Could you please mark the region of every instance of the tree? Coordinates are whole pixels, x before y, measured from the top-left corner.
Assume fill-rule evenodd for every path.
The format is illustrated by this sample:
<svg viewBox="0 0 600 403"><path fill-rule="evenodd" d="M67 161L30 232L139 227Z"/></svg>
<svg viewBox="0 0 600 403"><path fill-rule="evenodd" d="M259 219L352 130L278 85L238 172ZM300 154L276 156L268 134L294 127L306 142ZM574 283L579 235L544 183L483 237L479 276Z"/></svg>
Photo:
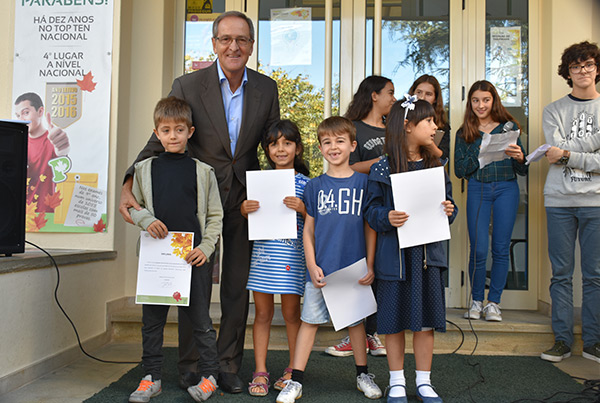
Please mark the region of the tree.
<svg viewBox="0 0 600 403"><path fill-rule="evenodd" d="M282 119L289 119L297 125L301 133L304 147L304 159L310 169L310 177L319 176L323 171L323 159L318 147L318 141L316 132L318 126L323 119L324 111L324 89L318 90L310 82L308 77L300 74L294 77L281 68L277 68L268 75L277 82L279 94L280 112ZM263 169L269 166L262 148L259 152L259 158ZM339 84L333 88L333 105L340 104L335 100L339 99ZM336 106L331 112L335 115L339 112ZM259 68L260 73L267 74L263 69Z"/></svg>
<svg viewBox="0 0 600 403"><path fill-rule="evenodd" d="M392 41L403 43L407 47L403 58L398 61L393 73L395 74L399 67L411 67L418 75L427 71L439 78L443 90L446 90L449 76L449 67L442 67L441 61L446 61L450 59L449 37L449 21L396 20L388 21L383 22L383 31L388 33ZM486 23L486 30L489 34L490 27L502 27L519 26L521 30L521 69L520 73L522 81L520 85L522 89L521 93L524 117L528 116L528 22L523 20L488 19ZM486 76L493 77L494 82L500 78L514 78L514 72L506 66L514 61L504 61L501 68L491 69L491 53L489 35L486 41ZM502 81L494 83L503 99L514 92L509 88L505 88ZM446 104L448 99L444 97Z"/></svg>
<svg viewBox="0 0 600 403"><path fill-rule="evenodd" d="M394 72L395 74L399 67L408 66L412 67L413 71L421 72L424 71L432 71L433 75L448 76L448 68L439 68L440 60L449 60L450 55L449 42L449 21L388 21L383 22L383 30L388 31L391 40L401 42L406 45L406 51L403 59L399 60Z"/></svg>

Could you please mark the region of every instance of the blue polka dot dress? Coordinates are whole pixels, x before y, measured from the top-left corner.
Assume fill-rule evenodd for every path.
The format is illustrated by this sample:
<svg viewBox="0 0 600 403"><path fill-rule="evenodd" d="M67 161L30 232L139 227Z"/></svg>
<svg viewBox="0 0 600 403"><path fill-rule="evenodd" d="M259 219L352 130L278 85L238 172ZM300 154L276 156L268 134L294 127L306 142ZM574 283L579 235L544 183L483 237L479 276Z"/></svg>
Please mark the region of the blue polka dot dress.
<svg viewBox="0 0 600 403"><path fill-rule="evenodd" d="M394 334L405 330L420 331L424 328L430 328L444 332L446 328L445 315L445 305L444 286L440 267L426 266L424 262L425 245L417 246L403 249L406 277L404 281L377 280L377 303L378 307L377 316L377 331L381 334ZM409 163L409 170L423 169L423 161Z"/></svg>

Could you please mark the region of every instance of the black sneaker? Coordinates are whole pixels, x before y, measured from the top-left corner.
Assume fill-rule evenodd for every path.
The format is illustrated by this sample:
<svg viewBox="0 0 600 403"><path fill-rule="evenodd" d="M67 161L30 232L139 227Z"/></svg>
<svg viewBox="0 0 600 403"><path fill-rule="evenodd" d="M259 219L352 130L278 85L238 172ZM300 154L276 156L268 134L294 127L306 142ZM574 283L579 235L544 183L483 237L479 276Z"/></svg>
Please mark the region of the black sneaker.
<svg viewBox="0 0 600 403"><path fill-rule="evenodd" d="M547 350L541 354L541 358L547 361L555 362L559 362L566 358L569 358L571 355L571 349L566 345L564 341L556 341L554 345L551 349Z"/></svg>
<svg viewBox="0 0 600 403"><path fill-rule="evenodd" d="M596 362L600 363L600 342L586 348L585 346L583 349L582 356L585 358L596 361Z"/></svg>

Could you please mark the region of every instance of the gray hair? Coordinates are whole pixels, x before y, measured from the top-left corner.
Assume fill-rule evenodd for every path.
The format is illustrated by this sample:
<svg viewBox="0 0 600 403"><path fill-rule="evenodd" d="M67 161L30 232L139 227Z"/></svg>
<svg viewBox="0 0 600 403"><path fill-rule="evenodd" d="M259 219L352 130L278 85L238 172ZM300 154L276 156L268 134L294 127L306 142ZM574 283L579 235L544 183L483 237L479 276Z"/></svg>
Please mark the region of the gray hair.
<svg viewBox="0 0 600 403"><path fill-rule="evenodd" d="M254 42L255 36L254 26L252 20L243 13L238 11L228 11L221 14L215 19L213 23L212 30L213 38L216 38L218 34L218 26L220 22L224 19L228 17L234 17L242 19L247 23L249 27L250 39Z"/></svg>

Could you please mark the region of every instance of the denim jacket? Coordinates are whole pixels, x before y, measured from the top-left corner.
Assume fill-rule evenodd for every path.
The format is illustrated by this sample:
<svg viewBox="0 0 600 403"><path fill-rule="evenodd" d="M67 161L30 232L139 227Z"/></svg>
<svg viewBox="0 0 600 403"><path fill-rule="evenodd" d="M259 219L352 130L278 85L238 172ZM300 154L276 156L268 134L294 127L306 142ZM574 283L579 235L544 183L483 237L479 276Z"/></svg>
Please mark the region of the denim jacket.
<svg viewBox="0 0 600 403"><path fill-rule="evenodd" d="M404 251L399 252L397 228L391 225L388 216L394 205L390 178L389 165L386 155L381 160L372 165L368 180L365 218L369 224L377 233L377 240L375 260L375 274L377 279L388 280L397 280L404 281L406 277ZM425 257L427 266L436 266L444 269L448 268L446 256L441 242L436 242L425 245ZM451 201L454 205L454 211L448 222L453 222L458 212L457 207L452 198L452 189L449 177L444 170L446 193L446 199ZM399 263L402 258L402 264Z"/></svg>

